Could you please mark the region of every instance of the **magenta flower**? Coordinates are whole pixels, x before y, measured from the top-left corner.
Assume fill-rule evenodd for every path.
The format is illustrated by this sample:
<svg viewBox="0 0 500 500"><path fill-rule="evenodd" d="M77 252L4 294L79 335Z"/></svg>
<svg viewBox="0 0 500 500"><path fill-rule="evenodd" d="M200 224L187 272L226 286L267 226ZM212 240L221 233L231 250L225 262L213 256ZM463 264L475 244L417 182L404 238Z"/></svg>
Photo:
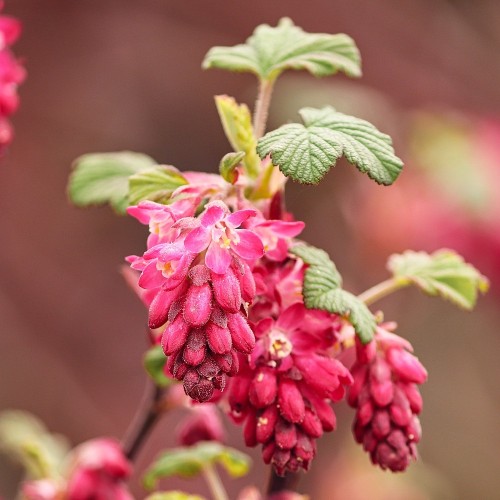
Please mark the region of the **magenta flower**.
<svg viewBox="0 0 500 500"><path fill-rule="evenodd" d="M364 346L357 342L357 360L352 369L354 383L349 392L348 399L349 404L357 409L353 430L356 439L370 455L372 462L379 465L382 469L389 469L395 472L404 471L417 456L416 444L421 439L421 427L417 416L422 408L422 401L417 385L427 381L427 372L417 358L407 350L411 345L406 341L387 331L379 327L375 340Z"/></svg>
<svg viewBox="0 0 500 500"><path fill-rule="evenodd" d="M132 469L130 464L124 455L119 443L113 439L102 438L92 440L84 443L75 448L71 470L67 486L66 497L72 500L86 500L90 498L97 500L106 500L110 498L118 500L133 500L123 481L131 475Z"/></svg>
<svg viewBox="0 0 500 500"><path fill-rule="evenodd" d="M283 311L276 320L268 317L260 321L254 328L257 339L256 345L249 358L241 358L242 371L231 383L229 398L232 419L238 422L244 422L244 435L247 446L261 445L264 462L273 464L277 473L282 475L287 471L295 472L301 468L307 470L316 452L316 439L326 431L333 431L336 425L335 413L328 402L343 399L345 385L352 383L352 377L345 367L327 354L327 348L333 344L340 324L336 317L319 311L307 310L302 303L297 302Z"/></svg>
<svg viewBox="0 0 500 500"><path fill-rule="evenodd" d="M225 435L219 412L214 404L207 403L202 405L192 405L189 410L190 414L180 423L175 432L178 443L183 446L190 446L202 441L214 441L223 442Z"/></svg>
<svg viewBox="0 0 500 500"><path fill-rule="evenodd" d="M304 222L298 221L265 220L252 226L252 228L258 235L261 239L264 245L264 250L267 258L271 260L280 262L286 259L288 255L288 249L291 243L293 237L301 233L305 226Z"/></svg>
<svg viewBox="0 0 500 500"><path fill-rule="evenodd" d="M15 58L10 51L10 47L17 39L21 32L21 25L19 21L13 18L6 16L0 16L0 151L12 141L13 135L12 126L7 118L16 111L19 104L19 100L17 92L17 87L25 79L25 71L21 64ZM0 2L0 10L3 10L3 2Z"/></svg>
<svg viewBox="0 0 500 500"><path fill-rule="evenodd" d="M252 231L245 229L236 229L249 218L255 216L257 212L251 209L240 210L230 214L227 207L223 202L215 201L208 204L205 211L199 220L199 226L189 233L184 243L187 250L194 253L199 253L206 250L205 262L208 268L218 274L224 274L230 266L233 253L242 259L248 261L253 261L263 256L264 248L261 239Z"/></svg>
<svg viewBox="0 0 500 500"><path fill-rule="evenodd" d="M30 500L60 500L64 499L73 500L134 500L125 483L132 473L132 467L124 455L119 443L113 439L107 438L100 438L88 441L76 447L69 457L68 470L63 479L43 479L24 483L22 487L23 498Z"/></svg>

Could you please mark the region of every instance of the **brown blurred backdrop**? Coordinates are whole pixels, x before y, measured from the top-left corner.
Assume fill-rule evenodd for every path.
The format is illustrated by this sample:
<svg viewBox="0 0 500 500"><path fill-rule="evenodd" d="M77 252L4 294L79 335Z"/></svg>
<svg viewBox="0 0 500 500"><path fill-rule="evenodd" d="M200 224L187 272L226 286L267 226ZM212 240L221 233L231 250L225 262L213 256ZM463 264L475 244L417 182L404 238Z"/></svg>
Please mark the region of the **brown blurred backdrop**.
<svg viewBox="0 0 500 500"><path fill-rule="evenodd" d="M38 414L52 430L68 435L73 444L98 435L122 436L146 384L140 360L145 347L145 311L118 274L125 255L144 251L146 231L134 221L114 216L109 209L76 210L67 202L65 189L71 161L85 152L125 150L140 151L183 169L215 171L219 160L228 150L213 103L213 94L226 93L252 105L256 91L253 77L199 69L204 54L212 45L231 45L244 40L260 22L274 24L285 14L309 32L346 32L356 40L363 58L364 79L348 85L377 96L383 112L377 120L375 100L357 102L361 114L395 136L397 151L405 158L405 113L418 108L451 109L500 118L500 3L496 1L395 0L346 2L339 0L286 1L56 0L8 0L6 12L23 20L25 33L14 49L25 61L29 77L21 89L21 108L15 118L16 140L0 164L0 408L22 408ZM482 299L474 315L457 311L451 306L407 291L382 303L388 318L397 320L431 374L424 395L422 459L454 499L498 499L500 457L499 322L498 295ZM383 189L342 164L317 189L290 185L288 206L308 225L304 237L329 251L353 291L358 292L384 278L385 256L371 247L370 235L360 234L351 219L356 216L356 203L335 203L350 198L350 186L366 182L365 191ZM315 468L303 481L302 490L321 500L351 498L335 493L335 459L349 431L351 411L339 409L340 431L322 442ZM308 75L285 75L278 84L270 124L293 118L305 91L314 83ZM141 467L163 446L171 444L174 415L160 424L138 462ZM11 498L19 471L2 460L0 467L0 495ZM345 88L346 79L320 80L317 90L342 109L335 88ZM261 485L266 472L257 453L251 480ZM179 488L203 492L203 483L171 482ZM239 430L232 432L231 445L242 446ZM232 499L246 480L228 486ZM421 498L443 498L440 493L429 493Z"/></svg>

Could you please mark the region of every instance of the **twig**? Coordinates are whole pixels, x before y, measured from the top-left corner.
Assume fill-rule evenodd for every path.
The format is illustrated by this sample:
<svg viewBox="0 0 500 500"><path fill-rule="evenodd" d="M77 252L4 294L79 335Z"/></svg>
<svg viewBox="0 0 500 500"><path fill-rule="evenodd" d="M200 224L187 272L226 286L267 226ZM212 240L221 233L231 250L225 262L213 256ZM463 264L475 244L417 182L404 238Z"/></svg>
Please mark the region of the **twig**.
<svg viewBox="0 0 500 500"><path fill-rule="evenodd" d="M398 280L391 278L380 283L370 288L364 292L357 296L362 301L367 305L369 305L398 290L406 286L406 284L400 280Z"/></svg>
<svg viewBox="0 0 500 500"><path fill-rule="evenodd" d="M288 472L283 476L278 476L275 471L273 466L271 469L271 474L269 480L267 494L270 495L280 492L285 491L295 491L300 478L300 475L297 473Z"/></svg>
<svg viewBox="0 0 500 500"><path fill-rule="evenodd" d="M166 389L164 389L154 385L151 391L148 383L148 388L144 398L144 402L140 405L139 409L126 432L123 442L123 447L125 455L129 460L133 461L155 425L162 413L162 409L160 403Z"/></svg>

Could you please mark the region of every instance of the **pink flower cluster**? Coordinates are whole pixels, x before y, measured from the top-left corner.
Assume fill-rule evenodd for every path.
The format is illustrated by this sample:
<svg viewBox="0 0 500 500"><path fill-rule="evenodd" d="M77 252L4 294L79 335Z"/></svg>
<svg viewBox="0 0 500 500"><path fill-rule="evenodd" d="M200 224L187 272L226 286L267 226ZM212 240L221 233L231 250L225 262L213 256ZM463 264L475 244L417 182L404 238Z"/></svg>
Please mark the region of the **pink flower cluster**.
<svg viewBox="0 0 500 500"><path fill-rule="evenodd" d="M10 46L15 43L21 32L21 23L12 17L0 15L0 20L0 153L12 141L13 135L12 127L8 119L17 109L19 104L19 98L17 92L17 87L25 79L25 70L11 52ZM3 8L3 2L0 1L0 12Z"/></svg>
<svg viewBox="0 0 500 500"><path fill-rule="evenodd" d="M243 196L244 186L231 186L216 175L186 173L189 183L174 192L168 206L147 201L129 209L129 214L150 227L146 253L128 258L132 268L141 273L138 279L141 296L149 308L149 326L168 359L165 368L167 374L182 381L185 393L196 402L216 401L232 377L227 396L230 415L235 422L244 424L244 438L248 446L262 445L262 456L280 475L308 468L316 452L316 438L336 428L336 417L331 404L343 400L347 386L353 384L348 401L357 408L355 435L370 453L374 462L394 470L404 469L415 454L415 445L420 435L416 415L421 409L415 384L423 382L425 371L406 350L409 346L393 340L396 336L379 329L377 340L366 346L358 345L358 359L351 373L336 357L342 348L341 330L347 325L338 316L305 307L302 294L305 264L288 253L289 246L305 225L292 219L282 209L280 196L252 203ZM186 424L182 442L195 442L186 434L190 432L213 439L213 429L197 418Z"/></svg>
<svg viewBox="0 0 500 500"><path fill-rule="evenodd" d="M172 196L173 201L169 206L146 201L128 209L129 214L151 227L147 251L141 256L132 256L128 258L132 268L141 272L137 285L146 291L143 297L149 307L149 326L153 329L161 329L161 344L168 359L166 367L168 374L183 382L185 393L198 402L208 401L226 386L228 376L235 376L239 369L239 354L251 354L255 344L255 337L246 318L248 308L255 298L256 286L252 268L266 251L276 258L287 253L287 246L283 239L289 235L295 236L303 227L302 223L265 220L261 212L244 205L241 200L225 197L229 205L221 200L223 190L228 188L220 177L203 174L187 173L191 184L179 188ZM199 214L202 200L208 201Z"/></svg>
<svg viewBox="0 0 500 500"><path fill-rule="evenodd" d="M316 440L325 432L335 430L336 418L330 403L341 400L345 392L344 387L352 382L352 377L344 365L329 354L329 350L336 342L341 323L336 317L321 311L307 310L301 301L302 262L290 260L280 266L268 262L256 270L256 275L266 276L260 296L261 303L253 310L254 326L257 342L252 354L241 362L242 370L230 386L229 403L233 420L244 423L244 438L248 446L262 445L263 461L273 464L277 473L281 475L288 471L296 472L300 467L307 470L316 452Z"/></svg>
<svg viewBox="0 0 500 500"><path fill-rule="evenodd" d="M62 499L73 500L107 500L111 499L118 500L133 500L124 482L128 479L132 472L131 465L124 456L119 443L110 438L102 438L85 442L73 450L67 477L63 480L42 479L25 483L22 490L23 496L26 500L58 500Z"/></svg>
<svg viewBox="0 0 500 500"><path fill-rule="evenodd" d="M422 400L417 385L427 381L427 371L411 352L411 345L406 341L384 329L379 327L375 340L366 345L357 344L357 359L352 369L354 383L349 392L348 399L349 404L357 409L353 429L356 440L370 455L372 462L384 469L389 469L394 472L404 471L417 456L416 444L421 439L421 427L417 415L422 411Z"/></svg>

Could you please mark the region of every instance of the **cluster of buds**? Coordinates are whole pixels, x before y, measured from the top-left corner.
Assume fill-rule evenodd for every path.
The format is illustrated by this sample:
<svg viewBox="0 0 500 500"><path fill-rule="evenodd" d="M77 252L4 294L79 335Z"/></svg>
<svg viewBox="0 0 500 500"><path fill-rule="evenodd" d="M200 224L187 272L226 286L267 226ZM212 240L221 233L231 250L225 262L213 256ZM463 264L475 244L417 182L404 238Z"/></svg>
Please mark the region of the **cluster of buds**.
<svg viewBox="0 0 500 500"><path fill-rule="evenodd" d="M255 284L250 265L264 254L263 243L255 232L239 227L248 219L257 215L256 210L246 209L233 212L221 201L214 201L208 204L202 214L197 217L186 215L186 208L182 200L179 205L173 204L167 207L150 202L130 210L131 214L150 223L154 220L155 238L149 240L153 244L142 257L129 257L132 267L141 271L140 286L151 291L149 310L149 325L153 330L165 326L161 336L161 344L168 359L166 367L170 375L183 382L185 393L198 402L209 401L216 389L223 390L226 384L226 377L238 373L238 353L251 353L255 343L255 337L246 320L245 311L255 296ZM197 203L191 203L193 213Z"/></svg>
<svg viewBox="0 0 500 500"><path fill-rule="evenodd" d="M316 452L316 440L325 432L335 430L336 418L330 403L342 399L345 391L344 386L353 382L350 373L340 362L327 354L327 348L334 344L338 323L331 315L322 312L307 310L302 303L298 302L283 310L276 320L268 317L258 322L254 328L257 339L256 346L249 359L243 360L241 373L231 384L229 396L231 415L235 422L244 422L244 438L248 446L261 445L264 463L272 463L277 473L281 476L288 471L295 472L301 468L307 470Z"/></svg>
<svg viewBox="0 0 500 500"><path fill-rule="evenodd" d="M19 104L19 98L17 92L17 87L25 79L25 70L19 62L13 55L10 48L17 40L21 32L21 23L17 20L11 17L2 15L0 18L0 152L12 141L13 135L12 127L8 119L17 109ZM0 0L0 10L3 10L3 2Z"/></svg>
<svg viewBox="0 0 500 500"><path fill-rule="evenodd" d="M59 480L49 478L26 482L22 488L23 497L27 500L87 500L91 498L97 500L132 500L133 498L125 484L126 480L130 477L132 470L131 465L125 457L119 443L109 438L101 438L85 442L74 449L69 460L69 465L67 477Z"/></svg>
<svg viewBox="0 0 500 500"><path fill-rule="evenodd" d="M417 385L427 381L427 372L417 358L411 353L412 349L411 344L384 328L378 328L375 339L365 346L358 342L356 347L357 359L351 370L354 380L348 395L348 403L357 409L353 429L355 438L370 455L372 462L384 469L389 469L394 472L404 471L417 456L416 445L421 437L421 427L417 415L422 411L422 400Z"/></svg>

